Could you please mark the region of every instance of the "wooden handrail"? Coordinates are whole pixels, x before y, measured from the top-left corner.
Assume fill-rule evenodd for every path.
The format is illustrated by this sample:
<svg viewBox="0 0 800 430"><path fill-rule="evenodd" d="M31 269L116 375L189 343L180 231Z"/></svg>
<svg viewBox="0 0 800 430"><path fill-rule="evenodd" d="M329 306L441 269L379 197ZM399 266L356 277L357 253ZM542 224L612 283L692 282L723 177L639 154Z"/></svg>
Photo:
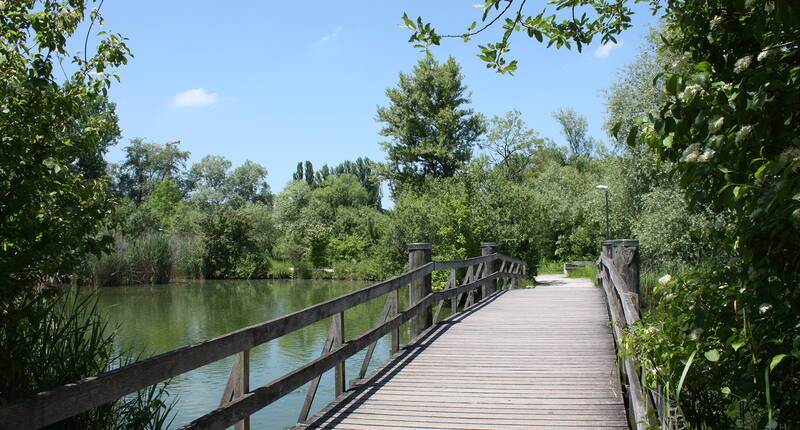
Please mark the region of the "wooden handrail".
<svg viewBox="0 0 800 430"><path fill-rule="evenodd" d="M254 347L343 312L353 307L392 292L435 271L469 266L497 260L510 261L522 267L525 263L517 259L497 253L464 260L431 262L371 286L343 295L272 320L249 326L199 343L174 350L113 370L19 400L0 408L0 428L27 429L38 429L118 399L126 395L160 382L238 353L245 353ZM192 423L186 428L226 428L325 372L401 325L420 311L435 302L464 293L499 278L525 278L517 271L499 271L470 283L448 290L429 294L411 307L357 338L346 342L303 367L269 384L244 394Z"/></svg>
<svg viewBox="0 0 800 430"><path fill-rule="evenodd" d="M437 302L477 288L484 284L501 277L521 278L525 275L497 272L470 283L453 289L430 293L416 304L360 336L345 343L340 347L326 354L302 367L243 396L238 399L203 416L184 426L180 430L224 429L229 427L317 377L337 364L354 355L409 320L423 309Z"/></svg>
<svg viewBox="0 0 800 430"><path fill-rule="evenodd" d="M627 284L613 260L607 253L603 251L598 260L598 277L606 297L614 335L615 345L618 350L624 334L623 329L639 320L640 316L638 301L633 298L639 295L631 285ZM644 430L651 428L652 418L658 417L658 413L653 407L653 401L646 394L642 386L638 363L630 357L624 357L622 362L628 389L628 398L632 414L631 428L638 430Z"/></svg>

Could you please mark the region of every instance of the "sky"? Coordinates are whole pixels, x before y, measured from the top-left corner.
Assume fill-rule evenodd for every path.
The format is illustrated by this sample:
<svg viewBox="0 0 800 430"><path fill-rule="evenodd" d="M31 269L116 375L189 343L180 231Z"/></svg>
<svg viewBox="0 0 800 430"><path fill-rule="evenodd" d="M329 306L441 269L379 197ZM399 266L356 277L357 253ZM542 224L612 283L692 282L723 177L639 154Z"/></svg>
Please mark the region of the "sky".
<svg viewBox="0 0 800 430"><path fill-rule="evenodd" d="M481 15L473 0L324 2L320 1L260 2L106 0L101 8L105 23L98 29L123 34L134 56L120 71L121 82L113 85L109 95L116 104L123 136L119 144L108 152L108 161L121 162L128 140L138 137L154 143L181 141L180 149L191 152L191 163L209 154L226 156L236 166L250 159L268 168L271 190L278 192L290 181L298 161L311 160L316 168L363 156L376 160L385 159L378 143L387 139L378 135L380 124L375 121L376 106L388 104L384 90L397 85L399 72L409 72L423 55L408 42L409 30L397 27L404 12L433 22L439 33L460 33ZM564 145L553 111L569 106L588 118L590 135L603 141L609 140L601 125L606 120L603 90L614 82L620 69L634 59L649 27L657 21L643 5L633 19L634 27L618 38L618 44L601 46L597 42L582 51L549 49L519 32L512 41L512 56L520 62L515 76L497 74L476 57L478 44L496 41L500 32L491 29L468 44L454 38L433 49L434 56L441 61L451 55L456 57L472 96L471 108L489 117L518 109L529 128Z"/></svg>

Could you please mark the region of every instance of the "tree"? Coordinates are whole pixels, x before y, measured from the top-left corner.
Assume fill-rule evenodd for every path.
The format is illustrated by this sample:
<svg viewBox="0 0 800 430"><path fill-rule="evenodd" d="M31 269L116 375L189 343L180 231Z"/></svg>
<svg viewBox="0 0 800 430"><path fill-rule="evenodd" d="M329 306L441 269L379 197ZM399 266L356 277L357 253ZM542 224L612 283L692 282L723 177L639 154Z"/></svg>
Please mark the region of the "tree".
<svg viewBox="0 0 800 430"><path fill-rule="evenodd" d="M234 169L229 178L230 184L233 194L232 200L236 200L236 205L239 206L245 202L266 204L271 206L272 202L272 194L267 179L267 169L260 164L247 160L240 166Z"/></svg>
<svg viewBox="0 0 800 430"><path fill-rule="evenodd" d="M126 64L130 53L121 36L110 32L99 32L95 54L72 55L68 49L87 12L87 2L80 0L65 1L17 1L0 3L0 195L0 384L0 402L4 404L102 372L124 363L102 317L90 300L51 286L58 278L71 275L85 257L107 250L111 240L101 232L109 226L114 202L104 170L94 165L117 129L116 117L104 103L112 80L118 78L117 69ZM56 424L57 428L159 428L160 409L165 405L158 397L139 393ZM62 81L53 74L56 62L73 72ZM91 11L92 21L101 20L99 10ZM164 386L158 386L150 393L158 393Z"/></svg>
<svg viewBox="0 0 800 430"><path fill-rule="evenodd" d="M209 209L218 208L222 205L227 202L231 195L231 186L228 175L228 172L232 165L230 161L221 156L207 155L199 162L194 164L191 168L188 174L188 182L191 188L195 190L190 199L202 208Z"/></svg>
<svg viewBox="0 0 800 430"><path fill-rule="evenodd" d="M24 2L4 3L0 24L0 58L0 129L2 133L0 140L0 212L0 288L3 294L14 294L23 288L42 282L49 276L68 274L83 255L103 250L109 242L97 233L106 225L113 201L106 192L107 183L103 175L90 177L85 169L77 168L80 162L103 152L107 130L114 128L114 116L86 107L104 97L116 68L126 64L129 52L119 35L109 34L102 38L96 55L89 58L72 57L74 72L63 86L53 76L53 66L60 56L69 56L63 39L75 33L86 4L79 0L70 8L58 2L35 5Z"/></svg>
<svg viewBox="0 0 800 430"><path fill-rule="evenodd" d="M180 175L190 154L189 152L180 151L177 146L179 142L163 144L147 143L142 138L134 138L126 149L126 156L125 161L120 168L119 187L122 194L131 199L136 206L141 205L152 191L155 185L167 179L171 179L177 183Z"/></svg>
<svg viewBox="0 0 800 430"><path fill-rule="evenodd" d="M380 143L387 154L386 176L391 180L394 188L419 185L425 176L442 177L451 177L470 159L473 146L485 129L483 117L466 108L470 101L466 86L462 82L463 77L455 60L451 58L441 65L432 58L422 60L415 66L411 75L401 73L397 88L390 88L385 91L390 104L385 107L378 107L376 119L384 125L380 132L382 136L390 137L391 141Z"/></svg>
<svg viewBox="0 0 800 430"><path fill-rule="evenodd" d="M518 110L508 111L503 117L494 116L490 121L489 130L484 140L480 145L483 149L487 150L494 164L503 168L505 177L520 182L524 171L532 161L533 154L536 149L545 143L545 139L540 138L535 131L528 129Z"/></svg>
<svg viewBox="0 0 800 430"><path fill-rule="evenodd" d="M570 154L572 158L589 157L594 149L596 145L593 138L588 135L588 122L585 117L578 114L571 108L563 108L554 112L553 116L560 124L562 128L561 132L567 142L570 149Z"/></svg>
<svg viewBox="0 0 800 430"><path fill-rule="evenodd" d="M374 171L375 162L366 157L359 157L354 161L346 160L332 170L334 174L338 175L345 174L354 174L363 187L367 190L371 204L377 208L381 208L381 199L382 195L380 186L381 184Z"/></svg>
<svg viewBox="0 0 800 430"><path fill-rule="evenodd" d="M293 180L295 181L299 180L303 180L303 164L302 162L298 162L296 167L296 171L293 175Z"/></svg>
<svg viewBox="0 0 800 430"><path fill-rule="evenodd" d="M313 166L312 162L307 160L305 164L304 178L309 187L313 187L314 185L314 181L315 179Z"/></svg>

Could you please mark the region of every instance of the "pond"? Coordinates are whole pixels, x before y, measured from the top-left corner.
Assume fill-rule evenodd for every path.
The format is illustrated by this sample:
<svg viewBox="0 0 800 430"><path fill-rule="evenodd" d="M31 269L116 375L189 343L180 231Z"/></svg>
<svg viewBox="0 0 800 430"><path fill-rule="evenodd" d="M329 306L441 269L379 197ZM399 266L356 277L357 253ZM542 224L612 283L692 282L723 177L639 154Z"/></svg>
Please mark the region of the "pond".
<svg viewBox="0 0 800 430"><path fill-rule="evenodd" d="M118 331L117 340L120 348L131 348L150 356L202 341L253 324L266 321L369 285L364 282L316 280L264 280L260 281L200 281L165 285L104 288L99 290L100 305ZM327 319L255 348L251 352L250 389L263 385L319 357L331 322ZM218 407L233 361L233 356L175 377L169 389L171 398L177 397L172 428L177 428ZM295 424L306 395L307 385L252 415L251 426L255 429L281 429ZM377 323L386 300L385 296L348 310L345 314L346 337L350 339L361 334ZM323 376L312 410L312 415L334 398L332 369ZM373 357L371 366L372 370L389 357L390 342L388 336L380 341ZM363 351L347 361L346 377L348 381L356 377L364 355Z"/></svg>

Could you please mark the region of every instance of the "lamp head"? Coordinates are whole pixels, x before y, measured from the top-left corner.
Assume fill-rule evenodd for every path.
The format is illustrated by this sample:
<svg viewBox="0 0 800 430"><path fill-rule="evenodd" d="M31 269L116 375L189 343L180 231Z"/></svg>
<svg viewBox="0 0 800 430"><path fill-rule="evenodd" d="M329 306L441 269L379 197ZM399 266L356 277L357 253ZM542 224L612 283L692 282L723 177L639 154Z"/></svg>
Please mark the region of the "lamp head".
<svg viewBox="0 0 800 430"><path fill-rule="evenodd" d="M608 190L609 187L606 185L597 185L596 188L602 190Z"/></svg>

